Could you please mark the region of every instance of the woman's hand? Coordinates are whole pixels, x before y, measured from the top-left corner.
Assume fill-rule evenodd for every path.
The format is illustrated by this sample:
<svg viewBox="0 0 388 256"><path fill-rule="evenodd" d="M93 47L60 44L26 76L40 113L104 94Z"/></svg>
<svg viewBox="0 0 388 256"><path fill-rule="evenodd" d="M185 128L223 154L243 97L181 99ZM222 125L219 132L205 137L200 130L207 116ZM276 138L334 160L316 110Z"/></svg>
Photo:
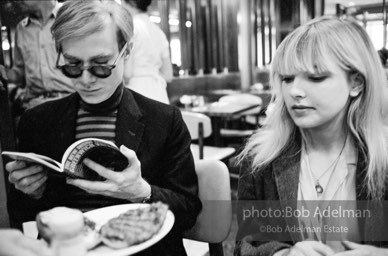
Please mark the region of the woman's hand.
<svg viewBox="0 0 388 256"><path fill-rule="evenodd" d="M337 254L334 255L336 256L388 256L388 249L384 248L380 248L373 246L360 244L348 241L343 241L342 243L348 251L341 252Z"/></svg>
<svg viewBox="0 0 388 256"><path fill-rule="evenodd" d="M36 199L41 198L46 187L47 175L47 171L40 165L35 165L27 166L27 162L18 160L17 161L13 161L6 164L6 169L9 173L8 178L9 182L15 185L15 188L32 197Z"/></svg>
<svg viewBox="0 0 388 256"><path fill-rule="evenodd" d="M116 172L108 169L88 159L84 159L84 164L106 179L105 181L91 181L79 179L67 179L67 183L78 187L92 194L99 194L112 197L129 200L133 202L139 202L151 193L151 186L141 177L141 165L134 151L129 149L122 145L119 150L126 156L129 161L128 167L121 172Z"/></svg>
<svg viewBox="0 0 388 256"><path fill-rule="evenodd" d="M320 242L316 241L304 241L296 243L292 248L282 250L274 254L274 256L325 256L334 255L334 251L328 246Z"/></svg>

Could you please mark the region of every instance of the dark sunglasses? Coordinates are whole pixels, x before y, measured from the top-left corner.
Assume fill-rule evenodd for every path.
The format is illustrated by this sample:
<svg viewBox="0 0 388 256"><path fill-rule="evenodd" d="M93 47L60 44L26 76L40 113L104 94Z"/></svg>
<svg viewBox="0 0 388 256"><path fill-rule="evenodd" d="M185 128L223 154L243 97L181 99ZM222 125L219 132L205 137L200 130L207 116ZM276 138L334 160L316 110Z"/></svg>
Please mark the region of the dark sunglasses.
<svg viewBox="0 0 388 256"><path fill-rule="evenodd" d="M64 75L70 78L77 78L81 76L82 76L83 71L86 70L95 76L99 78L106 78L110 76L112 72L112 71L116 66L117 61L119 60L125 51L127 47L127 42L122 49L112 65L108 65L106 64L100 65L82 66L75 64L71 64L59 65L61 50L58 53L58 55L56 63L56 68L60 69Z"/></svg>

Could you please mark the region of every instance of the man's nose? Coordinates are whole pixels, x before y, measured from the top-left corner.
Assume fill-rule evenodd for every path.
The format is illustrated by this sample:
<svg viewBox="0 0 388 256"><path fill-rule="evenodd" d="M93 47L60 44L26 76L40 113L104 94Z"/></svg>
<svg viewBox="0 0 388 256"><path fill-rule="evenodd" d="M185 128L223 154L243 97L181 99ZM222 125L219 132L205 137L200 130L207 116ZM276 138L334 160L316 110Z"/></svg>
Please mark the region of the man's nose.
<svg viewBox="0 0 388 256"><path fill-rule="evenodd" d="M92 74L87 70L83 70L83 72L80 78L83 85L86 87L90 86L92 83L96 81L97 77Z"/></svg>

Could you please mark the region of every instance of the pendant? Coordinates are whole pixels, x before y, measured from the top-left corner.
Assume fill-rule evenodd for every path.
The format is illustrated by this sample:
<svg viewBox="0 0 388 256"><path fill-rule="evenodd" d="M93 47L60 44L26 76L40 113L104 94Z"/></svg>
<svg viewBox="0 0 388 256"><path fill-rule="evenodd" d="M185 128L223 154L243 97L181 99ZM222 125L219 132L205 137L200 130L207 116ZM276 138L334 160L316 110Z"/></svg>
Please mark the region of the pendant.
<svg viewBox="0 0 388 256"><path fill-rule="evenodd" d="M316 191L318 194L322 194L323 192L323 187L317 182L315 186Z"/></svg>

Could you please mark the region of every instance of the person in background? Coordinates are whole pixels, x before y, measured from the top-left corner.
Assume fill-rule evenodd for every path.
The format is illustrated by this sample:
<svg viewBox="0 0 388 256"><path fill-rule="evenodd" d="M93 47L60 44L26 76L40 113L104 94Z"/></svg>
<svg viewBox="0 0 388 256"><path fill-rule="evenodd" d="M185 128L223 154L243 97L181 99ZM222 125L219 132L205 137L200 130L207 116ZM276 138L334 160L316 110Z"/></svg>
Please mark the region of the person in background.
<svg viewBox="0 0 388 256"><path fill-rule="evenodd" d="M19 230L13 229L0 229L0 256L54 256L53 252L49 248L46 243L42 240L33 239L23 235Z"/></svg>
<svg viewBox="0 0 388 256"><path fill-rule="evenodd" d="M116 204L163 202L167 204L176 217L172 231L157 244L142 252L141 255L186 255L182 240L182 232L193 226L201 209L201 203L197 195L198 187L193 158L190 150L191 138L178 108L149 99L124 87L123 82L124 66L130 52L128 45L133 35L133 25L130 13L113 0L78 0L65 2L58 12L52 31L58 52L57 67L71 79L76 92L64 98L47 102L29 110L21 117L18 129L19 143L19 151L36 153L48 156L59 161L65 151L74 141L85 138L103 138L117 144L130 163L122 172L115 172L87 159L83 163L103 177L106 181L93 181L67 178L42 166L19 160L7 163L6 166L11 184L8 203L9 215L12 223L17 225L27 221L34 220L37 213L57 206L63 206L87 211Z"/></svg>
<svg viewBox="0 0 388 256"><path fill-rule="evenodd" d="M151 22L147 13L147 9L153 0L123 0L121 5L133 14L135 36L133 40L133 50L125 74L125 86L147 97L164 103L169 104L169 99L167 93L167 82L170 82L173 76L173 71L170 56L169 43L164 33L158 26Z"/></svg>
<svg viewBox="0 0 388 256"><path fill-rule="evenodd" d="M275 96L273 110L263 127L250 138L240 156L242 163L238 187L239 213L239 227L234 255L334 255L387 255L388 251L382 248L388 246L387 221L387 208L383 202L387 200L388 142L387 127L384 123L384 100L385 75L377 53L365 30L354 21L329 17L320 17L300 26L285 38L278 48L271 65L270 77ZM280 207L280 212L292 212L287 216L246 218L250 209L261 202ZM329 208L333 203L338 211L341 206L354 213L361 209L366 210L356 218L336 218ZM326 231L325 226L344 227L348 231ZM277 225L283 230L271 232L266 229ZM329 216L316 215L317 211L330 211ZM307 210L302 217L293 210Z"/></svg>
<svg viewBox="0 0 388 256"><path fill-rule="evenodd" d="M64 76L60 71L55 68L56 53L55 46L50 30L60 6L56 0L36 1L38 0L23 0L15 2L20 6L22 11L29 15L25 18L17 25L15 34L14 63L13 68L5 70L6 75L5 79L9 82L20 86L16 92L15 101L19 103L23 109L27 109L37 105L49 99L62 97L74 91L70 79ZM0 69L2 69L4 74L4 65Z"/></svg>

